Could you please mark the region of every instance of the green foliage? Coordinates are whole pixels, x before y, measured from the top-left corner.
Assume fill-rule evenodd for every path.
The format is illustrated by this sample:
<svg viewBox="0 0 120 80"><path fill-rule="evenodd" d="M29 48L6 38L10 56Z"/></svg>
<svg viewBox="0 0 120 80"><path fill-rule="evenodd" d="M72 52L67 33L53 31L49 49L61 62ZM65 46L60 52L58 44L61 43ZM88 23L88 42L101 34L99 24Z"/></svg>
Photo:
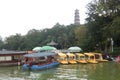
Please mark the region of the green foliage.
<svg viewBox="0 0 120 80"><path fill-rule="evenodd" d="M2 37L0 35L0 49L3 49L4 43L2 40Z"/></svg>
<svg viewBox="0 0 120 80"><path fill-rule="evenodd" d="M89 37L88 27L84 26L86 25L81 25L81 26L75 29L75 37L77 44L76 45L81 47L81 48L85 50L88 49L89 46L88 45L89 40L90 36Z"/></svg>
<svg viewBox="0 0 120 80"><path fill-rule="evenodd" d="M115 56L120 55L120 47L115 47L112 54L113 55Z"/></svg>
<svg viewBox="0 0 120 80"><path fill-rule="evenodd" d="M94 47L99 47L99 49L103 51L104 50L107 48L108 40L106 39L111 38L113 38L114 42L114 46L120 46L120 40L118 35L120 35L120 26L119 28L120 24L119 25L120 17L119 19L120 15L120 0L94 0L94 1L88 4L88 13L87 13L89 17L86 19L88 23L87 22L88 29L90 33L91 37L90 42L92 42L91 45L92 43L91 48L92 46L95 51L96 48ZM99 46L96 46L97 45Z"/></svg>
<svg viewBox="0 0 120 80"><path fill-rule="evenodd" d="M61 25L58 23L55 25L50 29L37 30L35 29L29 30L27 34L25 36L21 36L20 34L13 35L9 37L7 37L5 41L4 48L10 50L31 50L35 47L37 46L41 46L48 45L46 44L52 41L52 40L56 42L57 43L59 44L56 47L59 49L67 49L69 47L73 46L77 46L84 47L84 42L85 44L87 40L85 36L88 36L86 35L87 31L87 29L84 25L83 27L81 26L77 26L72 24L70 25L66 25L68 26Z"/></svg>
<svg viewBox="0 0 120 80"><path fill-rule="evenodd" d="M6 48L4 49L15 50L21 50L23 46L22 47L22 43L25 41L23 41L23 37L19 34L15 34L17 35L13 35L11 36L6 38L4 47Z"/></svg>

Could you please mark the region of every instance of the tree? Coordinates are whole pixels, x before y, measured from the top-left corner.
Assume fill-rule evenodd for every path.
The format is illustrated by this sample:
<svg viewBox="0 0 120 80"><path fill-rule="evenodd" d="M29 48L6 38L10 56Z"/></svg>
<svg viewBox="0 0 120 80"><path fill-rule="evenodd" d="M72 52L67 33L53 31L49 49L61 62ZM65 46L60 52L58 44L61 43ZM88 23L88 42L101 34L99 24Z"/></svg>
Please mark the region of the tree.
<svg viewBox="0 0 120 80"><path fill-rule="evenodd" d="M119 35L119 29L118 25L120 24L115 24L118 22L120 14L120 0L94 0L94 1L88 4L88 18L86 19L88 23L87 24L88 27L91 34L91 38L92 36L91 40L94 44L90 47L94 46L92 47L96 47L96 43L97 44L103 49L107 42L107 39L112 37L115 41L115 43L116 43L117 40L117 43L120 42L120 41L117 37L117 36L113 35L113 32L117 30L117 31L116 35ZM115 44L116 45L117 45L119 44Z"/></svg>
<svg viewBox="0 0 120 80"><path fill-rule="evenodd" d="M21 43L23 43L23 39L22 41L23 37L20 35L22 34L15 34L17 35L13 35L11 36L6 38L5 41L5 48L11 50L21 50L22 48Z"/></svg>
<svg viewBox="0 0 120 80"><path fill-rule="evenodd" d="M84 26L86 25L81 25L81 26L75 29L75 37L77 41L77 42L76 46L80 46L82 49L87 50L89 46L87 45L89 41L90 36L88 31L88 27Z"/></svg>
<svg viewBox="0 0 120 80"><path fill-rule="evenodd" d="M0 49L3 49L4 43L2 40L2 37L0 35Z"/></svg>

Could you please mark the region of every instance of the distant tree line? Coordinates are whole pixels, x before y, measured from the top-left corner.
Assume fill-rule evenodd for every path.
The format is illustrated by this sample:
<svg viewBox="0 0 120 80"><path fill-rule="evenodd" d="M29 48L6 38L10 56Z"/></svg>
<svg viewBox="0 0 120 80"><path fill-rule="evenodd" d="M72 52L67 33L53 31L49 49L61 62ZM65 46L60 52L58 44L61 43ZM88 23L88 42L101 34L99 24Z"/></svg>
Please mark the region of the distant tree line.
<svg viewBox="0 0 120 80"><path fill-rule="evenodd" d="M112 39L114 42L114 49L120 49L120 0L94 0L88 4L87 7L88 11L87 13L88 17L86 19L86 24L82 25L75 25L73 24L65 26L58 23L53 26L53 27L49 29L37 30L35 29L29 30L27 34L23 36L20 34L13 35L6 38L4 41L0 40L0 49L17 50L30 50L35 47L37 46L41 46L45 45L51 41L52 40L59 44L56 47L59 49L65 49L72 46L77 46L81 47L84 51L100 51L109 52L110 43L110 39Z"/></svg>
<svg viewBox="0 0 120 80"><path fill-rule="evenodd" d="M20 34L18 34L7 37L6 38L3 42L1 39L0 44L0 49L15 50L30 50L37 46L41 46L48 45L46 44L52 41L52 40L56 42L57 43L59 44L56 47L59 49L66 49L71 46L78 46L86 48L85 47L85 42L87 45L87 38L89 38L85 36L88 34L86 34L88 30L87 27L86 27L82 25L76 25L72 24L67 26L61 25L58 23L51 28L52 29L46 29L48 28L41 30L37 30L35 29L29 30L27 34L23 36Z"/></svg>

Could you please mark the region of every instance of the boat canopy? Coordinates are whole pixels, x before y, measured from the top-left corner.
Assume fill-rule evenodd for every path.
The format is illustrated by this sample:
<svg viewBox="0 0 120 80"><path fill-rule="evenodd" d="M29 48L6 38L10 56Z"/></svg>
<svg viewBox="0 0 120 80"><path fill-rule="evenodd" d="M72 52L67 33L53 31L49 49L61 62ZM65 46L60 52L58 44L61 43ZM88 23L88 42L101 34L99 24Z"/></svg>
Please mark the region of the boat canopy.
<svg viewBox="0 0 120 80"><path fill-rule="evenodd" d="M59 56L62 57L66 57L66 54L62 53L58 53Z"/></svg>
<svg viewBox="0 0 120 80"><path fill-rule="evenodd" d="M36 53L28 54L24 55L24 57L42 57L47 56L51 56L58 55L56 53L52 52L38 52L40 53Z"/></svg>
<svg viewBox="0 0 120 80"><path fill-rule="evenodd" d="M94 54L92 53L83 53L86 55L90 56L94 56Z"/></svg>
<svg viewBox="0 0 120 80"><path fill-rule="evenodd" d="M66 54L70 57L75 57L75 54L71 53Z"/></svg>
<svg viewBox="0 0 120 80"><path fill-rule="evenodd" d="M85 55L81 53L78 53L75 55L80 56L85 56Z"/></svg>

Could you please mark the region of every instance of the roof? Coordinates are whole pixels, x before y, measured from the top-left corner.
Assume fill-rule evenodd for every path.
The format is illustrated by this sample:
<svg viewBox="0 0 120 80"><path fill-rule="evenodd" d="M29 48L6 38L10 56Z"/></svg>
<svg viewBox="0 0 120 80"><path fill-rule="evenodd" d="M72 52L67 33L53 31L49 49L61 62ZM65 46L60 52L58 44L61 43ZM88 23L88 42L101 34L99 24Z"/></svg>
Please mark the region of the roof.
<svg viewBox="0 0 120 80"><path fill-rule="evenodd" d="M66 57L66 54L62 53L58 53L59 56L62 57Z"/></svg>
<svg viewBox="0 0 120 80"><path fill-rule="evenodd" d="M81 53L77 53L76 55L81 56L85 56L85 55Z"/></svg>
<svg viewBox="0 0 120 80"><path fill-rule="evenodd" d="M46 44L48 45L57 45L57 42L56 44L53 40L49 43Z"/></svg>
<svg viewBox="0 0 120 80"><path fill-rule="evenodd" d="M70 57L74 57L73 56L75 57L75 54L71 53L66 54Z"/></svg>
<svg viewBox="0 0 120 80"><path fill-rule="evenodd" d="M23 56L25 57L40 57L49 56L58 55L56 53L50 52L40 52L38 53L27 54Z"/></svg>
<svg viewBox="0 0 120 80"><path fill-rule="evenodd" d="M90 56L94 56L94 54L92 53L83 53L86 55Z"/></svg>
<svg viewBox="0 0 120 80"><path fill-rule="evenodd" d="M0 55L4 55L11 54L26 54L28 52L24 51L0 51Z"/></svg>

